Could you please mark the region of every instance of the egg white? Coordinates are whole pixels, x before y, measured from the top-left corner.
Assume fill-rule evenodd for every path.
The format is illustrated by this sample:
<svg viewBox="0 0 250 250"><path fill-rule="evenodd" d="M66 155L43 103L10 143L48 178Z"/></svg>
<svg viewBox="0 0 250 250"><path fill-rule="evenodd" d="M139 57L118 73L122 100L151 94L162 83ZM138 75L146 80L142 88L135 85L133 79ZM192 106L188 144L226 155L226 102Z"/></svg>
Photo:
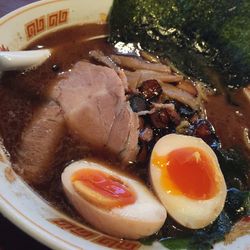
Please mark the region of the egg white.
<svg viewBox="0 0 250 250"><path fill-rule="evenodd" d="M202 149L212 161L212 164L215 168L215 180L218 184L218 191L213 198L205 200L198 200L192 199L183 195L176 195L168 192L161 186L161 169L153 164L151 156L150 167L150 176L152 185L156 194L166 208L169 215L182 225L188 228L195 229L203 228L213 222L218 216L223 209L226 197L226 190L227 190L224 178L222 173L216 156L212 149L201 139L199 138L188 136L174 134L170 134L163 137L158 141L154 147L152 154L155 153L160 156L166 156L172 151L178 149L188 147L193 147Z"/></svg>
<svg viewBox="0 0 250 250"><path fill-rule="evenodd" d="M167 215L166 210L153 194L140 182L108 168L97 163L83 160L72 163L67 167L66 167L61 177L64 190L67 197L71 203L82 216L87 221L96 228L110 235L122 238L133 239L138 239L152 234L158 231L164 223ZM76 192L72 184L71 177L75 172L82 169L94 169L99 170L118 178L131 187L137 196L135 203L122 207L118 207L108 210L103 209L92 204L87 201Z"/></svg>

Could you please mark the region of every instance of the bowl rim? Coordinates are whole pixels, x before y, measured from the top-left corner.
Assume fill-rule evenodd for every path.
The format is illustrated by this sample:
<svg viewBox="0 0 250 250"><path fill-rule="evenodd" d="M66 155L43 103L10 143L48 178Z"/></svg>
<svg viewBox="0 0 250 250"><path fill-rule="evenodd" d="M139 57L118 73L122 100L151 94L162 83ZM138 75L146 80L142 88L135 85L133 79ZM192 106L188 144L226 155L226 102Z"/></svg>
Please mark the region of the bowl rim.
<svg viewBox="0 0 250 250"><path fill-rule="evenodd" d="M16 17L16 16L21 14L35 7L37 7L49 4L51 3L52 4L56 2L68 1L66 0L39 0L34 2L33 2L20 7L8 13L1 17L0 18L0 26L4 24L10 20Z"/></svg>
<svg viewBox="0 0 250 250"><path fill-rule="evenodd" d="M50 233L33 221L23 214L17 209L0 194L0 211L2 215L10 221L21 230L31 237L36 240L42 244L54 249L68 249L74 247L74 249L80 249L76 246L73 246L63 239L55 235L51 235L51 233Z"/></svg>

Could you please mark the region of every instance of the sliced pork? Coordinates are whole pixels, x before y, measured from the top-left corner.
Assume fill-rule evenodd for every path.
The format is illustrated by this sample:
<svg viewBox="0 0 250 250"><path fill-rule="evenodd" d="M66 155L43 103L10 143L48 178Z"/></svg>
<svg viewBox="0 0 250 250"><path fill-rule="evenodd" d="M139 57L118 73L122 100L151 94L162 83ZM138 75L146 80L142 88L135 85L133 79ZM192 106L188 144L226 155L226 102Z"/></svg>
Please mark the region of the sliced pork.
<svg viewBox="0 0 250 250"><path fill-rule="evenodd" d="M124 150L121 153L121 157L125 163L130 161L130 162L135 160L139 150L139 147L137 146L138 142L139 134L139 119L137 114L133 112L130 112L131 116L130 117L130 121L129 126L130 124L130 129L129 133L125 146ZM130 109L129 103L128 105L128 109ZM135 125L136 123L136 127Z"/></svg>
<svg viewBox="0 0 250 250"><path fill-rule="evenodd" d="M63 136L64 136L65 128L64 118L61 109L55 102L51 101L51 102L45 104L37 110L32 120L22 133L21 144L18 151L18 168L22 171L21 173L25 180L33 184L38 184L43 183L46 178L47 181L50 171L56 150Z"/></svg>
<svg viewBox="0 0 250 250"><path fill-rule="evenodd" d="M139 122L137 115L133 113L126 99L124 86L123 82L114 70L107 67L95 65L88 62L81 61L74 65L70 72L66 73L63 77L55 86L50 94L53 99L62 107L67 125L74 135L81 139L87 144L94 148L101 149L105 149L115 154L119 154L123 161L134 161L138 150L138 135Z"/></svg>

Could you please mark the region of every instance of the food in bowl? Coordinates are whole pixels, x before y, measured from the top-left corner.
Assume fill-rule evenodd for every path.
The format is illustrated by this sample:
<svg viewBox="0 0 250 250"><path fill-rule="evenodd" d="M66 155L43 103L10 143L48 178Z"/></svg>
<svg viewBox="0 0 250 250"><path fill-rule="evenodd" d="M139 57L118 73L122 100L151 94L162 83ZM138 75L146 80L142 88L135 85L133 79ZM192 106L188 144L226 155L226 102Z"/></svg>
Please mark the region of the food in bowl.
<svg viewBox="0 0 250 250"><path fill-rule="evenodd" d="M232 139L242 130L237 128L238 123L248 130L247 99L236 109L243 115L230 126L231 136L226 136L221 132L225 127L227 118L223 111L226 107L231 117L235 116L235 107L226 102L223 95L214 95L213 90L203 84L180 73L164 60L140 48L139 44L126 44L119 42L114 45L107 42L107 25L88 24L65 29L44 37L31 44L27 49L50 48L53 52L51 58L43 65L35 70L27 72L6 73L1 80L0 131L16 172L46 199L60 209L82 221L81 217L100 230L118 237L136 239L154 234L154 238L166 243L170 238L176 240L188 237L197 243L199 234L211 242L222 239L230 230L231 221L235 222L247 214L247 190L249 186L249 169L242 168L235 170L235 164L247 166L243 159L248 151L242 135L239 147L245 151L240 156L236 151L229 149L233 146ZM180 179L181 170L176 174L165 171L175 153L180 154L174 160L175 164L169 170L185 166L185 155L189 156L187 163L192 163L192 173L188 176L188 171ZM208 210L206 219L194 210L202 203L214 199L219 194L217 203ZM164 158L162 176L156 175L159 168L155 153ZM179 206L176 200L186 199L193 204L192 216L181 200ZM120 217L114 227L110 229L109 219L117 212ZM243 93L242 89L235 91L236 99L244 98L249 89L245 88ZM190 181L192 175L202 179L194 183ZM164 187L169 180L174 183L174 188ZM227 168L229 160L234 163L232 169ZM123 226L132 221L131 230ZM147 205L153 206L150 210L143 212ZM176 199L168 199L171 194L176 194ZM218 166L217 156L223 173L223 177ZM89 171L82 171L78 179L77 173L80 169ZM178 142L182 151L176 152ZM226 203L226 184L229 189ZM214 105L218 107L218 112L214 113ZM139 193L131 183L136 183ZM197 144L197 137L204 140ZM186 178L185 189L181 188ZM237 195L242 198L234 202ZM182 210L180 214L174 205ZM143 203L140 198L144 191ZM169 174L167 179L160 177ZM170 144L171 151L166 151ZM206 190L201 191L201 184ZM159 147L162 140L165 144ZM129 215L132 208L132 219ZM190 144L183 148L186 142ZM123 194L128 196L125 200ZM217 228L223 228L222 232ZM133 209L137 206L139 210Z"/></svg>
<svg viewBox="0 0 250 250"><path fill-rule="evenodd" d="M63 187L68 198L71 202L85 219L96 228L111 235L123 238L136 239L151 235L155 233L161 228L165 221L166 217L166 211L164 207L148 189L142 183L120 173L118 173L100 164L87 161L77 161L66 167L62 175L62 181Z"/></svg>
<svg viewBox="0 0 250 250"><path fill-rule="evenodd" d="M185 135L169 134L159 139L153 149L150 162L150 174L154 190L170 215L180 224L188 228L195 229L203 228L216 219L221 212L224 206L226 195L226 186L224 178L219 166L216 155L213 151L202 139Z"/></svg>

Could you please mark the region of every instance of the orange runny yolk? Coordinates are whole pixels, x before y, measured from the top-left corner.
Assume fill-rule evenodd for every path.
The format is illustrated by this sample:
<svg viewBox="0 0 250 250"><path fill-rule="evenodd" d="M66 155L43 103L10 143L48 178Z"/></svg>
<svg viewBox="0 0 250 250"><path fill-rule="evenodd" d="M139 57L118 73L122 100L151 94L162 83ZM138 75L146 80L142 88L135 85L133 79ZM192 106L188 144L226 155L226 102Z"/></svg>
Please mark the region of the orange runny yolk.
<svg viewBox="0 0 250 250"><path fill-rule="evenodd" d="M97 204L94 204L104 208L122 207L129 204L133 204L136 199L135 193L131 189L130 187L114 176L108 174L102 171L94 169L83 169L76 172L72 177L72 183L80 183L81 194L90 202ZM80 185L75 185L76 188Z"/></svg>
<svg viewBox="0 0 250 250"><path fill-rule="evenodd" d="M166 156L159 156L154 151L152 158L152 163L157 167L161 169L161 186L169 193L176 195L184 195L189 198L197 200L204 200L212 198L218 191L218 184L216 180L215 169L214 163L210 157L202 150L198 148L190 147L186 147L184 148L176 149L172 151Z"/></svg>

